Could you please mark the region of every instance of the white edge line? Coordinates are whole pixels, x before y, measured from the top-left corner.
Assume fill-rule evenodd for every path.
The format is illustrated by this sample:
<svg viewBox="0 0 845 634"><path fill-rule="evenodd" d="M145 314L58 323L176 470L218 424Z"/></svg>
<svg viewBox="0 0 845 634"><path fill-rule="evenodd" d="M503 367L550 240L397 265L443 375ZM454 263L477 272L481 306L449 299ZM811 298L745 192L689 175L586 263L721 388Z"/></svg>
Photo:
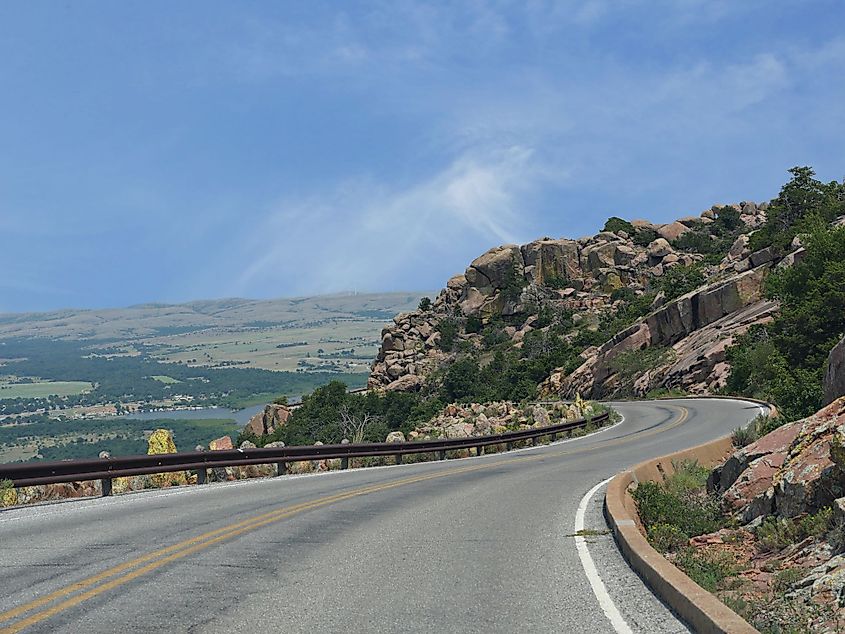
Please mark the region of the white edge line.
<svg viewBox="0 0 845 634"><path fill-rule="evenodd" d="M575 539L577 551L587 578L600 606L616 632L620 634L634 634L622 616L609 594L598 572L593 559L588 550L586 539L580 535L576 535ZM610 481L612 477L597 484L585 494L580 503L575 516L575 529L576 533L584 530L584 522L586 509L592 497L599 489Z"/></svg>

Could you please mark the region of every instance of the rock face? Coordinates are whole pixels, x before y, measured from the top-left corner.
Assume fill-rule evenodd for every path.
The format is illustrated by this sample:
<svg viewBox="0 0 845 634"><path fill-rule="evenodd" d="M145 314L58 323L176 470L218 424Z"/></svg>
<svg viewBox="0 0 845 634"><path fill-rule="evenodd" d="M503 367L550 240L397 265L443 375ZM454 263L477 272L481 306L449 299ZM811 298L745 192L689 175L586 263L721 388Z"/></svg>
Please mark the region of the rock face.
<svg viewBox="0 0 845 634"><path fill-rule="evenodd" d="M783 426L735 453L712 479L726 509L743 522L748 522L758 517L775 514L781 517L794 517L804 513L813 513L845 495L845 453L842 448L845 437L845 397L840 397L812 416Z"/></svg>
<svg viewBox="0 0 845 634"><path fill-rule="evenodd" d="M768 265L759 267L689 293L660 306L653 312L587 355L583 364L569 375L557 370L541 386L541 394L548 396L560 395L566 397L582 394L595 398L615 395L621 387L613 361L620 354L656 346L667 347L666 353L655 366L637 378L633 389L638 397L655 388L676 388L696 393L711 392L723 386L728 374L725 351L735 338L748 330L751 326L771 319L778 305L762 299L762 284Z"/></svg>
<svg viewBox="0 0 845 634"><path fill-rule="evenodd" d="M672 242L692 230L714 222L720 208L715 206L698 217L689 217L663 226L634 220L631 231L604 232L578 240L544 237L523 245L496 246L472 261L464 273L452 277L427 310L401 314L381 332L381 347L371 370L368 387L379 390L414 391L422 388L428 375L455 359L454 349L467 351L481 348L480 337L465 329L471 319L483 324L495 319L507 319L506 334L518 348L526 334L537 328L538 306L547 306L558 312L571 311L580 320L597 320L599 313L615 308L613 293L625 288L636 296L650 289L654 281L673 268L702 262L704 255L675 251ZM719 265L708 265L709 273L723 278L736 277L730 284L716 284L691 296L669 304L646 324L647 332L638 333L625 347L639 339L648 340L644 345L674 345L707 326L758 301L761 271L770 264L766 255L748 253L746 236L732 247L731 252ZM705 375L716 368L722 381L726 371L723 359L724 346L709 348L703 336L678 351L678 368L645 382L674 381L678 374L695 366L701 390L713 387ZM761 305L734 323L722 323L706 333L726 333L724 339L747 328L751 319L765 319L772 305ZM747 227L759 225L765 217L764 205L744 203L735 205ZM444 345L444 335L456 341L454 346ZM695 358L703 352L707 359L702 365ZM751 255L760 265L754 273Z"/></svg>
<svg viewBox="0 0 845 634"><path fill-rule="evenodd" d="M270 404L265 407L263 411L255 415L244 428L244 432L248 432L260 437L261 436L270 434L286 423L291 414L290 408L284 405L274 404Z"/></svg>
<svg viewBox="0 0 845 634"><path fill-rule="evenodd" d="M831 351L827 362L823 385L824 391L824 401L826 404L841 396L845 395L845 338L843 338Z"/></svg>

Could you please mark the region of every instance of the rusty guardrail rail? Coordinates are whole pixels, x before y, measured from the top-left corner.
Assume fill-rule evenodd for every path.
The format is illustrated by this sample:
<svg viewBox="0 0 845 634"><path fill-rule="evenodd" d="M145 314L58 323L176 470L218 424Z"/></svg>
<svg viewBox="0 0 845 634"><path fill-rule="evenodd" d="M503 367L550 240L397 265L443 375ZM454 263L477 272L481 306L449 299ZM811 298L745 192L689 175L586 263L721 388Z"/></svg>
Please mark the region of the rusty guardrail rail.
<svg viewBox="0 0 845 634"><path fill-rule="evenodd" d="M112 478L181 471L196 471L198 485L206 482L208 468L242 466L277 463L279 475L287 472L287 463L292 462L340 458L342 470L349 467L349 458L393 456L399 464L405 454L436 453L439 461L445 459L446 451L475 448L477 455L481 455L485 446L505 444L509 451L515 442L527 440L535 442L538 437L551 436L553 441L560 434L570 432L593 423L607 421L610 413L603 413L592 417L548 426L479 437L418 441L403 443L371 443L239 449L152 455L140 455L94 459L0 464L0 480L11 480L15 487L93 480L101 480L103 496L111 495Z"/></svg>

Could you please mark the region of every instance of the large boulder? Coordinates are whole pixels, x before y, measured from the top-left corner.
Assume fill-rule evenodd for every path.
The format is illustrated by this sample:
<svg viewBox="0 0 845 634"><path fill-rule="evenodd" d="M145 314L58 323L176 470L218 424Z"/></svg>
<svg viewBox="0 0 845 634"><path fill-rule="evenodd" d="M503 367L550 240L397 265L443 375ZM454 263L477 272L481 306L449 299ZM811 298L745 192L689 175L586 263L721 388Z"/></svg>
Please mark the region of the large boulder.
<svg viewBox="0 0 845 634"><path fill-rule="evenodd" d="M244 432L253 434L256 436L262 436L271 434L277 429L285 424L290 417L291 411L288 406L277 404L270 404L265 407L263 411L253 416L244 428Z"/></svg>
<svg viewBox="0 0 845 634"><path fill-rule="evenodd" d="M491 249L481 256L475 259L465 273L466 280L470 285L479 289L484 288L500 289L505 287L515 267L521 276L524 267L524 263L520 247L516 245L505 245Z"/></svg>
<svg viewBox="0 0 845 634"><path fill-rule="evenodd" d="M531 279L535 284L543 285L551 281L569 281L581 276L578 243L573 240L544 238L525 245L521 249L526 270L530 272Z"/></svg>
<svg viewBox="0 0 845 634"><path fill-rule="evenodd" d="M824 393L824 401L826 405L839 397L845 395L845 337L831 350L828 359L823 383Z"/></svg>
<svg viewBox="0 0 845 634"><path fill-rule="evenodd" d="M230 450L234 448L233 443L231 437L227 435L213 440L209 444L209 450L214 451L226 450Z"/></svg>
<svg viewBox="0 0 845 634"><path fill-rule="evenodd" d="M652 263L659 262L664 257L674 252L673 251L670 244L666 239L661 237L656 239L648 245L647 249L648 257Z"/></svg>
<svg viewBox="0 0 845 634"><path fill-rule="evenodd" d="M657 231L660 236L667 241L671 242L677 239L682 235L691 229L679 221L677 221L672 223L661 226Z"/></svg>
<svg viewBox="0 0 845 634"><path fill-rule="evenodd" d="M403 432L397 430L389 432L385 439L385 443L403 443L407 441Z"/></svg>
<svg viewBox="0 0 845 634"><path fill-rule="evenodd" d="M177 453L175 442L171 431L164 429L156 429L150 436L148 440L148 455L156 455ZM187 478L185 472L178 472L155 474L149 477L153 486L162 487L174 485L183 485L187 483Z"/></svg>
<svg viewBox="0 0 845 634"><path fill-rule="evenodd" d="M845 435L845 397L841 397L813 415L779 428L731 456L714 478L722 492L723 506L742 521L747 522L761 516L773 514L783 517L795 517L804 513L813 513L845 495L845 456L841 446Z"/></svg>

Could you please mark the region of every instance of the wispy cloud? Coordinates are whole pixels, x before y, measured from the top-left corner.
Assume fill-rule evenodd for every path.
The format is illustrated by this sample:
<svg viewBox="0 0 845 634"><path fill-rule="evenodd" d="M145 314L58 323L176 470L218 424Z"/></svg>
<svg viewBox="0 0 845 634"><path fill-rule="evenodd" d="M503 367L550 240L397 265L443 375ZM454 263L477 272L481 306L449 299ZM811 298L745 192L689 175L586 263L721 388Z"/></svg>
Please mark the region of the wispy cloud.
<svg viewBox="0 0 845 634"><path fill-rule="evenodd" d="M422 263L437 266L437 258L447 253L525 239L523 232L527 217L524 212L527 197L546 175L542 166L535 163L532 150L524 147L509 147L483 156L467 154L459 157L444 169L422 182L403 188L390 188L367 179L347 182L322 195L299 201L287 200L279 202L249 239L250 252L260 254L249 262L237 282L238 292L245 293L269 285L293 282L297 288L327 291L395 284L403 279L414 280L414 269Z"/></svg>

